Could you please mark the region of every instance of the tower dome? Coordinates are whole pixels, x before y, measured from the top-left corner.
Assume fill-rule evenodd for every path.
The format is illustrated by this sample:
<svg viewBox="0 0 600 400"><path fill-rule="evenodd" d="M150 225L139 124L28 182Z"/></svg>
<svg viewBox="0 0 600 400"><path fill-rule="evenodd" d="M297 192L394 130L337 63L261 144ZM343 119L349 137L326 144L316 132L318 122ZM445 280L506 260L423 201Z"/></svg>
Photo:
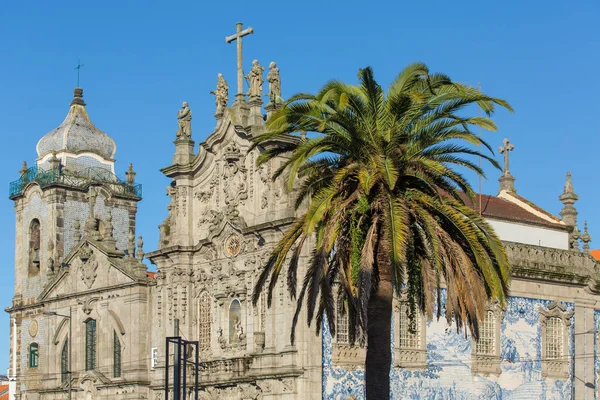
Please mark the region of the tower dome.
<svg viewBox="0 0 600 400"><path fill-rule="evenodd" d="M83 89L78 87L74 89L74 97L70 105L70 109L64 121L56 128L40 139L36 147L39 163L53 154L58 155L67 164L69 164L68 159L74 160L85 154L89 157L90 156L98 162L107 166L112 166L116 149L116 145L112 138L102 131L97 128L90 120L85 108L86 104L83 100Z"/></svg>

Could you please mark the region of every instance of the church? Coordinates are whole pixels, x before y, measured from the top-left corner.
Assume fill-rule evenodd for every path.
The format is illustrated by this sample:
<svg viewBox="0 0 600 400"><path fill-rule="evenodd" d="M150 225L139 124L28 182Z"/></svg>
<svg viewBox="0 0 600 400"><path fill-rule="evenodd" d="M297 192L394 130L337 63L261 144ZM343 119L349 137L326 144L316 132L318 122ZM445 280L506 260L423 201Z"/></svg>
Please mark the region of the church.
<svg viewBox="0 0 600 400"><path fill-rule="evenodd" d="M179 336L198 343L198 369L190 367L186 399L195 399L194 380L198 380L198 399L364 399L364 348L348 343L348 319L339 312L334 338L325 324L320 335L300 321L293 346L289 339L294 307L283 281L278 282L270 308L262 297L257 307L252 307L251 294L259 273L272 249L295 217L294 193L270 178L282 160L256 167L260 147L249 151L251 139L265 132L265 122L282 104L279 70L273 61L266 70L255 59L247 76L249 87L245 94L243 87L241 39L248 31L239 24L237 33L226 40L238 42L237 93L232 101L224 75L218 74L215 92L215 130L194 135L207 138L197 145L192 134L192 111L185 101L179 113L172 163L160 171L172 181L166 190L171 199L159 228L160 238L146 254L142 237L136 231L137 203L144 197L131 163L123 180L114 173L125 168L115 165L116 144L110 136L96 127L88 116L82 88L76 88L65 120L38 141L34 165L24 164L8 190L15 209L15 283L13 301L5 310L10 314L10 361L11 397L18 400L99 399L174 399L172 380L165 385L166 368L174 362L166 356L165 338ZM518 195L508 165L512 146L506 138L501 150L505 163L497 195L479 195L472 206L488 220L504 243L513 268L511 295L506 310L490 303L478 343L441 320L416 319L416 329L409 328L408 307L400 294L394 301L391 386L393 399L596 399L600 359L597 350L597 333L600 326L599 264L590 253L591 238L585 225L580 230L572 177L567 173L565 187L555 190L562 207L559 218ZM144 257L157 268L149 273ZM307 251L300 259L305 266L310 255Z"/></svg>

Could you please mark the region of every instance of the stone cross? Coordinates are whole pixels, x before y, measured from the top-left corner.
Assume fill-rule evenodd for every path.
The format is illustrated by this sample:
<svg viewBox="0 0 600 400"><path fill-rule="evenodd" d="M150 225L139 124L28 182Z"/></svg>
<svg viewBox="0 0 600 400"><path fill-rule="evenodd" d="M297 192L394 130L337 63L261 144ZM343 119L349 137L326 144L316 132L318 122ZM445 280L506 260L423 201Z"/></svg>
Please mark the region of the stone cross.
<svg viewBox="0 0 600 400"><path fill-rule="evenodd" d="M238 88L237 95L243 95L243 79L242 56L242 37L253 33L253 28L249 26L246 30L242 30L242 23L238 22L236 25L236 33L225 38L227 44L237 40L237 78Z"/></svg>
<svg viewBox="0 0 600 400"><path fill-rule="evenodd" d="M509 151L513 151L514 149L514 145L510 143L508 139L506 137L503 141L503 145L499 149L500 154L504 154L504 171L503 175L510 175L509 164Z"/></svg>

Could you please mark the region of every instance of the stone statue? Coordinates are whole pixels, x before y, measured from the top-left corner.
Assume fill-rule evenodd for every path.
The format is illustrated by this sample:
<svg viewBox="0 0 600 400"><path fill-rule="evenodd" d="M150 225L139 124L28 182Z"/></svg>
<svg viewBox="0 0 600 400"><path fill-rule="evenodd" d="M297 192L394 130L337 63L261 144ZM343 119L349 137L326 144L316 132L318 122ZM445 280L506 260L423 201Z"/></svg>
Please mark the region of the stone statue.
<svg viewBox="0 0 600 400"><path fill-rule="evenodd" d="M192 113L189 107L187 102L182 102L182 109L178 111L178 125L177 138L191 138L191 125Z"/></svg>
<svg viewBox="0 0 600 400"><path fill-rule="evenodd" d="M223 112L223 110L227 107L228 101L228 90L229 88L222 74L219 72L217 86L215 90L210 92L210 93L215 95L215 101L217 109L216 113L218 114Z"/></svg>
<svg viewBox="0 0 600 400"><path fill-rule="evenodd" d="M277 67L275 62L271 62L269 66L269 71L267 76L267 80L269 83L269 96L272 103L277 103L281 96L281 86L279 70Z"/></svg>
<svg viewBox="0 0 600 400"><path fill-rule="evenodd" d="M258 60L254 60L252 68L250 72L246 77L249 81L248 98L253 99L260 98L262 95L262 86L264 82L263 75L264 68L258 64Z"/></svg>

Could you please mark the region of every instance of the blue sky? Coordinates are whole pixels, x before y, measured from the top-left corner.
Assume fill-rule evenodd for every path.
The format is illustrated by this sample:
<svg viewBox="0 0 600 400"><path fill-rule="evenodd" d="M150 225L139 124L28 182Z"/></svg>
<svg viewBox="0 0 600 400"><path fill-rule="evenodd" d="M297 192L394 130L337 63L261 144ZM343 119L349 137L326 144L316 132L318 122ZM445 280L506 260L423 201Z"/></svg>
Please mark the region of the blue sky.
<svg viewBox="0 0 600 400"><path fill-rule="evenodd" d="M235 45L225 44L225 36L234 33L237 20L255 29L254 35L244 38L244 68L246 72L255 57L266 67L273 59L281 69L283 97L299 92L314 92L330 78L354 82L359 68L372 65L379 81L386 87L403 67L412 62L424 61L432 71L443 72L460 82L481 86L484 92L510 101L516 113L501 111L495 117L500 132L484 135L496 149L506 136L516 145L510 161L518 193L557 215L562 206L557 197L562 191L566 172L571 170L577 195L580 224L587 218L592 236L600 233L600 218L594 209L600 190L593 177L599 168L600 131L596 122L599 80L594 78L600 70L600 37L597 26L600 15L599 1L410 2L343 2L315 1L266 3L229 1L225 2L200 2L112 1L94 2L48 1L5 2L0 10L0 128L6 149L0 181L4 183L5 195L0 201L0 251L4 256L4 278L0 282L0 304L7 308L12 302L14 270L14 205L8 198L8 183L16 179L23 160L35 163L35 145L42 136L60 124L66 114L76 80L75 67L79 58L83 64L81 80L91 120L117 142L117 172L122 175L131 161L137 173L137 181L143 184L144 199L139 205L138 232L144 236L146 252L156 249L159 225L166 214L165 188L170 181L158 171L171 163L177 126L176 115L182 101L188 101L194 113L193 134L196 141L204 140L215 126L213 90L218 72L223 73L233 92L236 86ZM8 367L9 325L8 314L0 314L0 371ZM497 193L499 171L486 167L489 176L482 186L485 193Z"/></svg>

